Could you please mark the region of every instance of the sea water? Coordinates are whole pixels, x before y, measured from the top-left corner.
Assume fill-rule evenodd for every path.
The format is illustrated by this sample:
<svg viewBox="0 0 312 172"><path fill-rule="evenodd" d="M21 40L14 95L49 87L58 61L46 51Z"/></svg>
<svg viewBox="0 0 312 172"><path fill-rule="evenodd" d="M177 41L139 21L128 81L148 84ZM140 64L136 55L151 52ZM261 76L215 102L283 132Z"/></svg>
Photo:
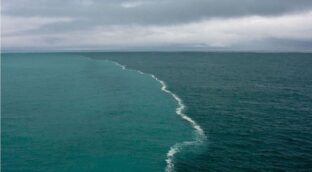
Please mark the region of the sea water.
<svg viewBox="0 0 312 172"><path fill-rule="evenodd" d="M97 59L111 59L132 68L148 73L152 73L161 79L167 82L168 89L180 96L186 107L186 113L202 127L207 137L207 142L204 142L202 148L197 151L195 146L186 148L176 155L175 160L176 171L184 172L195 171L205 172L210 171L312 171L312 53L253 53L191 52L170 52L166 53L152 52L145 53L84 53Z"/></svg>
<svg viewBox="0 0 312 172"><path fill-rule="evenodd" d="M312 55L308 53L222 53L180 52L162 53L156 52L142 53L57 53L35 54L2 54L2 170L9 171L182 171L312 171Z"/></svg>
<svg viewBox="0 0 312 172"><path fill-rule="evenodd" d="M177 102L172 96L161 90L163 85L152 76L131 70L127 70L111 61L97 60L82 56L70 54L53 53L49 54L2 54L2 171L9 171L89 171L143 171L164 171L168 165L168 153L171 147L177 143L187 140L192 140L193 131L191 126L184 120L176 114Z"/></svg>

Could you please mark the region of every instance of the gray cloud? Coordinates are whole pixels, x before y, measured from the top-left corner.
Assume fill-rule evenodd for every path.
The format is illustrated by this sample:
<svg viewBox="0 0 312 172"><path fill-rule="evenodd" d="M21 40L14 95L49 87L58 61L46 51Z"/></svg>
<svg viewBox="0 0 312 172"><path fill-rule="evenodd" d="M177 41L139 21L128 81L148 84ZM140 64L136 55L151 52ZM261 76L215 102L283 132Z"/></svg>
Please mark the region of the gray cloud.
<svg viewBox="0 0 312 172"><path fill-rule="evenodd" d="M276 44L280 47L293 47L311 49L311 23L308 18L311 18L312 0L157 0L52 0L9 0L2 2L2 38L3 47L9 49L22 47L31 48L41 48L37 46L48 48L98 48L135 47L139 48L150 47L161 47L165 46L172 47L206 48L213 47L233 48L238 49L246 47L250 49L257 48L248 45L256 42L258 47L265 47L264 45Z"/></svg>
<svg viewBox="0 0 312 172"><path fill-rule="evenodd" d="M3 8L2 10L5 15L21 16L43 16L50 17L61 16L74 17L82 19L87 19L95 23L106 24L127 24L131 23L142 24L169 24L182 22L186 22L214 17L234 17L246 15L279 15L285 13L302 11L312 9L312 0L153 0L136 0L132 1L112 0L42 0L11 0L2 2Z"/></svg>

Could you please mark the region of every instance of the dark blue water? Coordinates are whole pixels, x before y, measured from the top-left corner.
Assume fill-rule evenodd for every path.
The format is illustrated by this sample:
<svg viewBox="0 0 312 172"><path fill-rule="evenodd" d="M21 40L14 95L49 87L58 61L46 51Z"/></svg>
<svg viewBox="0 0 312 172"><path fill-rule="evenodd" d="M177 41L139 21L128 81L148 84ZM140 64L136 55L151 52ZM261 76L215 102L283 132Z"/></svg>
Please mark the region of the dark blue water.
<svg viewBox="0 0 312 172"><path fill-rule="evenodd" d="M176 157L176 171L190 171L312 171L312 54L296 53L181 53L93 53L85 54L99 59L104 58L115 60L132 68L138 69L148 73L152 73L167 82L169 89L178 94L183 100L187 108L186 113L201 125L208 137L208 141L205 145L206 149L198 152L185 151Z"/></svg>
<svg viewBox="0 0 312 172"><path fill-rule="evenodd" d="M196 171L312 171L312 54L296 53L192 53L188 52L171 53L61 53L39 54L2 54L2 171L165 171L167 154L171 147L177 143L194 140L194 128L175 113L177 102L172 96L161 90L162 85L150 76L130 70L125 70L106 59L116 61L130 68L149 73L166 82L168 89L180 97L186 107L185 113L200 125L208 139L197 145L184 146L173 158L174 170L179 172Z"/></svg>

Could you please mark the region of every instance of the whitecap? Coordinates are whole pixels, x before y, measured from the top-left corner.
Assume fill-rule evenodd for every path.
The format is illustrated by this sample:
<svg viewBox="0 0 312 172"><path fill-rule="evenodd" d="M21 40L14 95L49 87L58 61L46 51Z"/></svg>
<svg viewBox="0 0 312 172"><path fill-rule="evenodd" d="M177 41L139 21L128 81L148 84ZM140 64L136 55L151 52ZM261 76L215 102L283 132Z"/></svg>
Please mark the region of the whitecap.
<svg viewBox="0 0 312 172"><path fill-rule="evenodd" d="M181 118L185 120L191 124L195 131L195 136L194 140L190 141L186 141L179 143L177 143L170 147L170 148L166 155L166 160L165 160L167 164L165 171L168 172L174 172L174 156L179 152L186 146L202 144L207 138L203 129L191 118L184 113L185 107L182 100L175 94L169 90L168 91L166 83L158 78L154 75L153 74L143 73L142 71L131 69L126 68L126 66L114 61L110 61L113 63L122 68L122 70L130 70L138 72L140 74L145 74L150 76L161 84L161 90L166 93L172 96L176 101L178 105L176 109L176 114L180 116ZM109 61L111 60L106 60Z"/></svg>

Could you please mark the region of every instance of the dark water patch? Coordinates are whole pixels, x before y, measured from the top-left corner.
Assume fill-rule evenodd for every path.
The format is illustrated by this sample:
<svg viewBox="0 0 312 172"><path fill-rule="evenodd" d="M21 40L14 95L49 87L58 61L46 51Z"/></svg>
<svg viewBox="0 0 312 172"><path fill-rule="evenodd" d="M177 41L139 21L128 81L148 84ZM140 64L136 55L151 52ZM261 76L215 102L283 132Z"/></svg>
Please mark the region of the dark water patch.
<svg viewBox="0 0 312 172"><path fill-rule="evenodd" d="M201 125L207 134L209 139L204 150L195 152L189 151L178 157L177 164L178 171L312 171L312 131L312 88L312 55L308 53L190 53L182 52L180 53L86 53L96 59L109 59L114 60L131 68L154 74L163 80L167 82L169 89L178 94L182 99L187 107L186 113Z"/></svg>

